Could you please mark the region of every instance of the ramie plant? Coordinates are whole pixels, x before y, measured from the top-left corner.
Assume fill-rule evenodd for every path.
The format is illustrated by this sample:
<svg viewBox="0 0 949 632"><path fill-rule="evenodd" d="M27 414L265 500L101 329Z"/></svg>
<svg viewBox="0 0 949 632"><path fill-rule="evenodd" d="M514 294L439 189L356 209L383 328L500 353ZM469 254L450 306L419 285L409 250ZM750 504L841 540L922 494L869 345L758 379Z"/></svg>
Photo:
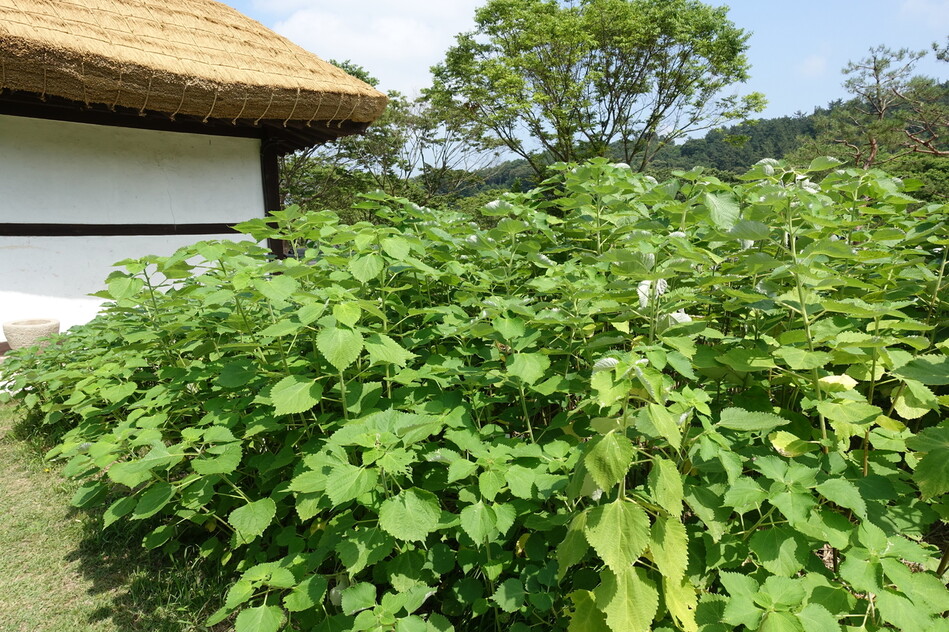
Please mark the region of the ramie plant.
<svg viewBox="0 0 949 632"><path fill-rule="evenodd" d="M235 580L210 624L234 615L237 632L290 630L571 632L945 630L949 596L942 579L949 557L925 537L949 512L949 427L942 414L949 402L947 206L918 206L902 182L879 171L835 170L836 161L820 158L805 171L764 160L735 187L691 170L662 183L605 162L566 166L541 188L487 205L493 228L379 195L361 204L386 222L341 225L334 213L277 213L278 229L259 219L242 225L254 239L285 238L301 249L300 258L275 261L255 243L200 243L170 256L128 261L109 278L106 312L40 353L13 353L1 370L38 431L60 438L49 457L65 461L64 474L86 481L73 502L86 508L109 497L103 528L141 519L154 527L144 544L173 551L188 543L233 569Z"/></svg>

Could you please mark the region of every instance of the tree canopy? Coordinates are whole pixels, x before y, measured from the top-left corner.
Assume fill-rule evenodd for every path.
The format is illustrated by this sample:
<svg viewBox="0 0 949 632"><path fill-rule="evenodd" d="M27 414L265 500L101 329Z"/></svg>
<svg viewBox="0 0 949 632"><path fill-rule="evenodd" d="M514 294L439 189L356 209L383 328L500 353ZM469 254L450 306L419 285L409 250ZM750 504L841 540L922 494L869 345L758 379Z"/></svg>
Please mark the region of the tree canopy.
<svg viewBox="0 0 949 632"><path fill-rule="evenodd" d="M742 97L725 91L748 77L746 53L748 34L728 20L726 7L714 8L693 0L590 0L564 4L555 0L491 0L476 12L476 31L459 35L442 64L433 68L434 84L430 94L444 104L452 104L478 131L482 141L499 141L528 161L539 175L551 161L575 161L608 154L611 146L619 146L622 159L643 169L663 146L694 131L715 127L732 120L742 119L764 107L764 97L756 92Z"/></svg>

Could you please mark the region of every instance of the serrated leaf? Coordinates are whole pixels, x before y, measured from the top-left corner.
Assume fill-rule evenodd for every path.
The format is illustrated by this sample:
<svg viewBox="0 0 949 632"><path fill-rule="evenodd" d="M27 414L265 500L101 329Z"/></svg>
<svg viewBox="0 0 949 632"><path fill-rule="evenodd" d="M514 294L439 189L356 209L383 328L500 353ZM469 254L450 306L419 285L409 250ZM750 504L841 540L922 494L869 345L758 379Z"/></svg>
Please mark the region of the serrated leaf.
<svg viewBox="0 0 949 632"><path fill-rule="evenodd" d="M809 370L821 368L831 361L833 357L830 353L819 351L810 351L794 347L787 346L783 346L774 351L774 355L783 360L788 367L796 371Z"/></svg>
<svg viewBox="0 0 949 632"><path fill-rule="evenodd" d="M478 478L478 488L483 498L492 502L505 484L505 479L499 472L492 470L482 471Z"/></svg>
<svg viewBox="0 0 949 632"><path fill-rule="evenodd" d="M469 536L479 546L491 541L499 534L496 515L492 508L480 501L464 508L460 513L460 523L462 528Z"/></svg>
<svg viewBox="0 0 949 632"><path fill-rule="evenodd" d="M359 304L353 301L348 301L335 304L332 309L333 317L340 323L349 327L354 327L361 317L363 311Z"/></svg>
<svg viewBox="0 0 949 632"><path fill-rule="evenodd" d="M761 503L768 497L768 493L752 478L741 477L728 487L724 495L725 504L732 507L739 513L744 513L759 508Z"/></svg>
<svg viewBox="0 0 949 632"><path fill-rule="evenodd" d="M338 506L353 500L375 488L378 481L378 472L374 469L357 467L348 463L341 463L332 467L326 479L326 492L332 502Z"/></svg>
<svg viewBox="0 0 949 632"><path fill-rule="evenodd" d="M496 519L497 527L501 535L504 535L513 525L517 517L517 512L512 504L505 503L494 503L492 506Z"/></svg>
<svg viewBox="0 0 949 632"><path fill-rule="evenodd" d="M841 632L841 628L838 621L827 609L820 605L815 603L809 603L796 615L800 622L804 632Z"/></svg>
<svg viewBox="0 0 949 632"><path fill-rule="evenodd" d="M132 513L131 520L137 520L147 518L153 516L168 504L175 492L174 488L171 484L164 482L158 482L152 486L141 496Z"/></svg>
<svg viewBox="0 0 949 632"><path fill-rule="evenodd" d="M224 603L224 607L230 610L235 609L242 604L247 602L254 595L255 589L254 583L245 579L241 579L234 584L228 589Z"/></svg>
<svg viewBox="0 0 949 632"><path fill-rule="evenodd" d="M408 351L387 335L374 333L365 338L364 345L372 364L380 363L389 364L393 364L404 368L417 355Z"/></svg>
<svg viewBox="0 0 949 632"><path fill-rule="evenodd" d="M75 507L81 508L93 504L106 495L109 487L104 481L92 481L83 485L76 491L71 500L70 504Z"/></svg>
<svg viewBox="0 0 949 632"><path fill-rule="evenodd" d="M592 368L593 373L613 370L619 363L618 359L611 357L604 357L595 362Z"/></svg>
<svg viewBox="0 0 949 632"><path fill-rule="evenodd" d="M750 241L755 241L768 239L770 235L770 227L764 223L752 220L739 220L727 234L734 239Z"/></svg>
<svg viewBox="0 0 949 632"><path fill-rule="evenodd" d="M635 455L635 450L631 440L624 433L613 431L595 438L588 446L584 456L584 464L599 487L605 491L609 491L615 485L624 478L630 467Z"/></svg>
<svg viewBox="0 0 949 632"><path fill-rule="evenodd" d="M284 622L284 614L282 609L276 606L261 606L242 610L238 615L235 622L235 632L277 632L282 626Z"/></svg>
<svg viewBox="0 0 949 632"><path fill-rule="evenodd" d="M777 452L783 456L792 458L797 457L810 452L816 451L820 447L814 442L805 442L795 435L785 431L778 431L769 435L768 439Z"/></svg>
<svg viewBox="0 0 949 632"><path fill-rule="evenodd" d="M709 211L712 222L718 228L723 231L728 231L735 227L740 217L740 211L737 200L733 194L729 193L705 193L702 197L702 203Z"/></svg>
<svg viewBox="0 0 949 632"><path fill-rule="evenodd" d="M353 585L343 590L341 594L341 608L345 614L350 615L376 606L376 587L370 583L362 582Z"/></svg>
<svg viewBox="0 0 949 632"><path fill-rule="evenodd" d="M597 506L590 510L586 527L584 533L589 543L604 562L617 573L621 573L632 566L642 554L649 541L649 518L643 509L633 502L618 500L609 504Z"/></svg>
<svg viewBox="0 0 949 632"><path fill-rule="evenodd" d="M876 599L875 603L882 619L901 630L924 630L929 629L934 620L924 611L916 606L906 597L889 589L884 589L875 595Z"/></svg>
<svg viewBox="0 0 949 632"><path fill-rule="evenodd" d="M341 372L351 365L359 357L364 345L363 336L358 332L353 330L334 327L328 327L321 330L316 338L316 346L323 355L337 370Z"/></svg>
<svg viewBox="0 0 949 632"><path fill-rule="evenodd" d="M478 469L476 464L466 459L460 459L449 464L448 473L448 481L449 483L466 478L474 473Z"/></svg>
<svg viewBox="0 0 949 632"><path fill-rule="evenodd" d="M822 156L813 159L807 169L808 172L818 171L822 171L835 168L837 166L843 164L843 161L833 157L827 156Z"/></svg>
<svg viewBox="0 0 949 632"><path fill-rule="evenodd" d="M937 355L926 355L918 357L891 372L898 377L915 380L925 385L949 385L949 356Z"/></svg>
<svg viewBox="0 0 949 632"><path fill-rule="evenodd" d="M744 625L750 630L756 630L763 613L755 604L754 598L761 588L754 579L743 574L731 572L719 572L719 578L730 597L721 616L722 621L735 626Z"/></svg>
<svg viewBox="0 0 949 632"><path fill-rule="evenodd" d="M800 522L805 522L810 514L811 510L816 506L817 502L811 493L807 492L799 492L789 491L769 498L770 502L777 507L793 526Z"/></svg>
<svg viewBox="0 0 949 632"><path fill-rule="evenodd" d="M658 592L654 584L646 575L643 568L627 568L623 572L615 573L609 569L603 570L601 584L594 592L596 604L605 613L608 625L613 631L634 632L649 632L652 628L652 622L658 610Z"/></svg>
<svg viewBox="0 0 949 632"><path fill-rule="evenodd" d="M607 624L605 616L596 606L592 592L584 590L576 590L569 595L574 604L567 632L612 632Z"/></svg>
<svg viewBox="0 0 949 632"><path fill-rule="evenodd" d="M503 339L509 343L513 343L519 338L525 335L526 330L524 321L518 318L497 318L492 323L495 330L501 335Z"/></svg>
<svg viewBox="0 0 949 632"><path fill-rule="evenodd" d="M676 418L671 414L665 406L653 403L650 403L647 407L647 412L649 417L659 434L669 442L670 446L677 450L681 448L682 432Z"/></svg>
<svg viewBox="0 0 949 632"><path fill-rule="evenodd" d="M347 533L335 548L340 560L351 577L355 575L368 566L373 565L383 559L391 553L395 546L395 542L393 538L382 530L377 528L369 528Z"/></svg>
<svg viewBox="0 0 949 632"><path fill-rule="evenodd" d="M228 522L235 530L239 539L245 543L251 542L263 533L272 522L276 514L276 504L272 498L263 498L257 501L251 502L232 511L228 517Z"/></svg>
<svg viewBox="0 0 949 632"><path fill-rule="evenodd" d="M913 572L902 559L885 558L880 560L888 579L894 584L896 589L903 593L918 607L931 615L940 616L949 609L949 588L934 574L926 572Z"/></svg>
<svg viewBox="0 0 949 632"><path fill-rule="evenodd" d="M410 255L410 244L405 238L395 236L382 239L380 244L384 252L391 257L397 260L403 260Z"/></svg>
<svg viewBox="0 0 949 632"><path fill-rule="evenodd" d="M349 262L348 267L354 278L364 284L378 277L382 271L384 266L383 257L375 253L371 253L366 255L352 258Z"/></svg>
<svg viewBox="0 0 949 632"><path fill-rule="evenodd" d="M881 582L882 569L878 561L862 559L851 551L839 565L840 577L854 589L861 592L877 593L882 589Z"/></svg>
<svg viewBox="0 0 949 632"><path fill-rule="evenodd" d="M195 472L202 475L219 474L224 474L233 472L241 462L243 454L240 443L235 442L228 444L215 447L216 453L207 452L205 456L193 459L190 464Z"/></svg>
<svg viewBox="0 0 949 632"><path fill-rule="evenodd" d="M504 478L512 495L521 499L530 500L533 496L534 483L536 476L536 471L519 465L513 465L504 473Z"/></svg>
<svg viewBox="0 0 949 632"><path fill-rule="evenodd" d="M133 297L145 286L144 281L136 277L127 276L129 277L119 277L111 279L108 283L108 292L111 297L116 300L120 300Z"/></svg>
<svg viewBox="0 0 949 632"><path fill-rule="evenodd" d="M104 513L103 518L103 529L109 526L117 520L131 513L138 501L137 497L131 496L127 496L114 501Z"/></svg>
<svg viewBox="0 0 949 632"><path fill-rule="evenodd" d="M675 517L682 513L682 503L684 494L682 477L674 463L668 459L657 457L653 462L653 466L648 477L649 485L654 501Z"/></svg>
<svg viewBox="0 0 949 632"><path fill-rule="evenodd" d="M924 499L932 498L949 492L949 448L938 448L930 451L921 458L913 473L913 479L919 487Z"/></svg>
<svg viewBox="0 0 949 632"><path fill-rule="evenodd" d="M397 496L385 500L381 505L379 511L379 525L387 532L398 539L408 541L424 541L429 534L438 528L441 512L437 497L432 493L426 490L417 488L411 488L400 492Z"/></svg>
<svg viewBox="0 0 949 632"><path fill-rule="evenodd" d="M804 567L810 554L806 540L795 531L784 527L774 527L760 530L754 533L749 541L749 547L763 567L772 573L786 577L792 576Z"/></svg>
<svg viewBox="0 0 949 632"><path fill-rule="evenodd" d="M516 353L509 357L507 364L507 374L518 378L526 384L533 385L541 379L549 368L551 363L549 357L543 353Z"/></svg>
<svg viewBox="0 0 949 632"><path fill-rule="evenodd" d="M558 579L564 579L569 568L581 561L589 548L585 533L588 512L584 511L573 518L569 526L565 538L557 545L556 554L558 565Z"/></svg>
<svg viewBox="0 0 949 632"><path fill-rule="evenodd" d="M221 369L221 372L217 380L220 385L226 388L238 388L245 385L255 377L260 374L260 367L253 362L247 359L242 359L225 364Z"/></svg>
<svg viewBox="0 0 949 632"><path fill-rule="evenodd" d="M274 405L276 415L298 414L307 411L320 402L323 388L318 381L298 375L291 375L282 379L273 386L270 393L270 398Z"/></svg>
<svg viewBox="0 0 949 632"><path fill-rule="evenodd" d="M303 327L304 324L287 319L282 319L271 325L258 333L262 337L271 337L276 338L298 333Z"/></svg>
<svg viewBox="0 0 949 632"><path fill-rule="evenodd" d="M316 607L322 600L328 586L328 582L325 576L317 575L311 575L296 585L290 593L284 597L283 602L286 609L290 612L301 612Z"/></svg>
<svg viewBox="0 0 949 632"><path fill-rule="evenodd" d="M791 613L782 611L773 611L767 613L761 623L758 632L803 632L800 622Z"/></svg>
<svg viewBox="0 0 949 632"><path fill-rule="evenodd" d="M817 485L815 489L825 498L841 507L850 509L859 517L867 519L867 511L866 504L859 489L850 481L842 478L831 478Z"/></svg>
<svg viewBox="0 0 949 632"><path fill-rule="evenodd" d="M491 598L504 612L513 613L520 609L524 602L526 595L524 587L520 580L510 578L501 583Z"/></svg>
<svg viewBox="0 0 949 632"><path fill-rule="evenodd" d="M756 349L742 348L730 348L725 354L714 357L716 360L729 367L737 372L748 372L765 371L776 366L770 353L766 353Z"/></svg>
<svg viewBox="0 0 949 632"><path fill-rule="evenodd" d="M883 412L881 408L867 403L847 400L839 402L825 401L817 403L817 408L829 421L851 424L863 425L871 423Z"/></svg>
<svg viewBox="0 0 949 632"><path fill-rule="evenodd" d="M749 411L739 408L731 407L721 411L720 418L718 425L728 429L748 432L761 431L769 431L779 426L789 424L788 420L770 413Z"/></svg>
<svg viewBox="0 0 949 632"><path fill-rule="evenodd" d="M676 516L659 516L652 527L649 547L653 558L661 574L675 582L679 582L684 575L688 561L688 539L685 527Z"/></svg>
<svg viewBox="0 0 949 632"><path fill-rule="evenodd" d="M278 306L283 306L294 293L299 290L299 285L297 281L291 277L286 275L278 275L273 277L269 280L257 279L253 282L254 287L265 297L274 303Z"/></svg>
<svg viewBox="0 0 949 632"><path fill-rule="evenodd" d="M664 577L662 582L665 605L675 620L679 629L685 632L698 632L699 628L696 619L696 612L698 608L698 593L687 577L683 577L678 580L674 580Z"/></svg>

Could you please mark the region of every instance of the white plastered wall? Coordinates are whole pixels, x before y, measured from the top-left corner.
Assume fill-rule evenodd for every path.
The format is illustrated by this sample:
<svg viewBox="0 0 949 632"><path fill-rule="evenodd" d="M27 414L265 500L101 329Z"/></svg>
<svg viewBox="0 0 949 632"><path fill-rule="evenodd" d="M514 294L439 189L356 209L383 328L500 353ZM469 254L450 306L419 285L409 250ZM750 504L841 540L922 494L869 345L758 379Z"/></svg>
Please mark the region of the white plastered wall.
<svg viewBox="0 0 949 632"><path fill-rule="evenodd" d="M0 223L115 224L165 224L232 223L263 216L262 180L259 155L260 140L123 128L0 115ZM103 301L87 294L101 290L114 262L147 254L168 255L181 246L202 239L240 238L233 234L189 236L0 237L0 322L28 318L58 318L63 329L92 319Z"/></svg>

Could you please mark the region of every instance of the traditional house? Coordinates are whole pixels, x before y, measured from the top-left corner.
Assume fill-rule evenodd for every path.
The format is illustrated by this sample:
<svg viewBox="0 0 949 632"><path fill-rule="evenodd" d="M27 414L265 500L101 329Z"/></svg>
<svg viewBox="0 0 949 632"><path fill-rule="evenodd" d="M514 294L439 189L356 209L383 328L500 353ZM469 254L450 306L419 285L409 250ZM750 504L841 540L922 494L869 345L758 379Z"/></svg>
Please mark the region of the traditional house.
<svg viewBox="0 0 949 632"><path fill-rule="evenodd" d="M278 157L282 154L362 131L385 109L386 96L236 11L213 0L0 0L0 321L38 317L59 318L64 328L91 319L102 302L87 295L101 289L114 261L151 254L171 254L178 246L201 239L228 237L234 224L279 208Z"/></svg>

